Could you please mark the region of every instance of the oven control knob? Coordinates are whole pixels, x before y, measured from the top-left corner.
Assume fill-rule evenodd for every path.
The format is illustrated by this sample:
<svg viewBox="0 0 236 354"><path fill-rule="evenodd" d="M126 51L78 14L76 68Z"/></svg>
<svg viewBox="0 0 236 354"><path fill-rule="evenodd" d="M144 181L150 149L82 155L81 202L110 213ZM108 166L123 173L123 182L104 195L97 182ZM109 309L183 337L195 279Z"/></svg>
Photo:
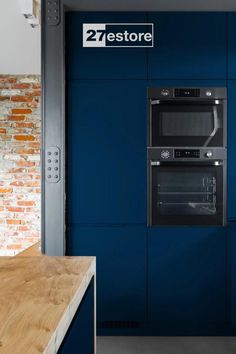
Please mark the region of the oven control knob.
<svg viewBox="0 0 236 354"><path fill-rule="evenodd" d="M169 96L170 92L168 89L164 89L162 90L161 91L161 95L164 96Z"/></svg>
<svg viewBox="0 0 236 354"><path fill-rule="evenodd" d="M165 150L161 151L161 158L164 159L168 159L170 156L170 152L168 150Z"/></svg>
<svg viewBox="0 0 236 354"><path fill-rule="evenodd" d="M205 155L207 158L211 158L213 154L212 155L212 151L207 151L205 154Z"/></svg>
<svg viewBox="0 0 236 354"><path fill-rule="evenodd" d="M206 96L211 97L212 96L212 92L209 90L207 91L206 92Z"/></svg>

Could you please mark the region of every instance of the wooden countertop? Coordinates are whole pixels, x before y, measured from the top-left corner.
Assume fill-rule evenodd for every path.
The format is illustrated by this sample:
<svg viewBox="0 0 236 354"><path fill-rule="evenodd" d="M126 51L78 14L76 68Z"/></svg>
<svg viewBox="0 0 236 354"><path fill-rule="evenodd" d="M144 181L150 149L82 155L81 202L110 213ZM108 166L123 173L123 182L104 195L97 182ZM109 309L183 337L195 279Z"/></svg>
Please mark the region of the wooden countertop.
<svg viewBox="0 0 236 354"><path fill-rule="evenodd" d="M71 322L91 280L95 273L95 257L45 257L0 257L0 264L0 353L9 354L27 354L42 353L47 354L56 353L60 346Z"/></svg>
<svg viewBox="0 0 236 354"><path fill-rule="evenodd" d="M40 242L39 242L35 244L23 251L16 255L16 257L37 256L43 256L42 252L41 254L41 249Z"/></svg>

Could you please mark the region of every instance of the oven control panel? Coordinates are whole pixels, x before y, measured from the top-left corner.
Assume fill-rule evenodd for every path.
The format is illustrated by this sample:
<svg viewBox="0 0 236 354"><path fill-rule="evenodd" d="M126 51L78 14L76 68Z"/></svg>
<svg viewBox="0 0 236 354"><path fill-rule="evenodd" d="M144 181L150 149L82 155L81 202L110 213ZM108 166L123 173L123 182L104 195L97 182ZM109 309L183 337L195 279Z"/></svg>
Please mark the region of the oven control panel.
<svg viewBox="0 0 236 354"><path fill-rule="evenodd" d="M193 149L195 150L191 149L190 150L188 149L175 149L174 152L174 157L177 158L200 158L200 150L198 149Z"/></svg>
<svg viewBox="0 0 236 354"><path fill-rule="evenodd" d="M204 161L211 160L209 161L218 160L225 160L227 155L227 150L224 148L211 148L207 147L195 149L186 147L173 148L167 147L165 148L148 148L148 153L149 159L153 160L157 160L165 162L184 161Z"/></svg>

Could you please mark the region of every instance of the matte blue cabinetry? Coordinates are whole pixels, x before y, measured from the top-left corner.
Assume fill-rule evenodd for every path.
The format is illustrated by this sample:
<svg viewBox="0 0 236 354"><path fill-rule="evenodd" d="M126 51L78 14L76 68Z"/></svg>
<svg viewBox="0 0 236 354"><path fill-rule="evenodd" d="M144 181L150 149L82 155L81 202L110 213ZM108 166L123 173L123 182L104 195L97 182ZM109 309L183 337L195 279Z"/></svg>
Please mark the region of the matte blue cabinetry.
<svg viewBox="0 0 236 354"><path fill-rule="evenodd" d="M148 266L149 271L148 280L149 320L153 321L157 321L161 324L169 323L170 326L176 323L180 329L186 325L191 328L198 324L203 326L209 323L219 323L224 324L226 321L226 290L225 286L226 282L226 229L210 227L208 228L155 228L149 229L148 236L148 257L149 261Z"/></svg>
<svg viewBox="0 0 236 354"><path fill-rule="evenodd" d="M68 254L78 256L92 255L97 257L97 313L98 321L144 321L146 313L146 227L121 227L119 228L105 227L98 228L94 227L79 227L79 225L69 224L68 243Z"/></svg>
<svg viewBox="0 0 236 354"><path fill-rule="evenodd" d="M228 220L236 220L236 165L235 161L236 151L236 80L229 80L228 83L228 191L227 195L228 203Z"/></svg>
<svg viewBox="0 0 236 354"><path fill-rule="evenodd" d="M227 80L219 80L221 79L215 80L207 80L199 79L201 80L191 79L172 79L167 80L161 79L157 79L155 80L148 80L148 84L146 84L150 87L177 87L185 87L183 86L190 87L207 87L211 86L214 87L226 87L227 85Z"/></svg>
<svg viewBox="0 0 236 354"><path fill-rule="evenodd" d="M145 13L109 13L104 12L90 13L85 13L68 13L66 18L67 28L67 50L70 54L68 58L68 78L79 79L147 79L147 65L146 48L83 48L82 43L82 27L83 23L147 23L147 17Z"/></svg>
<svg viewBox="0 0 236 354"><path fill-rule="evenodd" d="M226 334L231 319L236 326L236 295L234 249L236 231L229 230L232 251L228 249L226 228L170 227L146 228L147 172L146 160L147 86L227 86L227 78L236 79L236 14L213 13L69 13L66 17L67 78L68 82L67 142L68 150L67 167L68 205L67 254L72 255L97 255L97 301L98 321L139 321L158 334L183 334L188 327L190 335L200 334L196 329L205 327L205 335L210 333L210 324L224 328ZM82 23L148 22L155 24L155 47L148 49L82 48ZM236 80L228 80L228 220L236 220L236 166L235 162L236 140ZM232 273L228 270L232 261ZM212 329L212 334L218 333Z"/></svg>
<svg viewBox="0 0 236 354"><path fill-rule="evenodd" d="M115 224L146 224L146 119L142 119L146 116L146 81L115 81L90 80L86 81L74 81L69 84L68 145L68 195L70 202L68 206L69 210L68 216L69 220L76 223Z"/></svg>
<svg viewBox="0 0 236 354"><path fill-rule="evenodd" d="M227 40L226 25L226 15L223 13L189 13L152 13L148 15L148 21L154 23L155 33L155 47L148 50L148 75L149 79L161 78L164 79L178 79L182 78L197 79L220 79L226 77Z"/></svg>
<svg viewBox="0 0 236 354"><path fill-rule="evenodd" d="M236 79L236 13L229 13L228 16L228 29L229 33L228 42L228 78L231 79Z"/></svg>
<svg viewBox="0 0 236 354"><path fill-rule="evenodd" d="M231 303L231 317L232 323L236 329L236 223L231 223L229 226L229 237L230 243L229 241L230 250L229 257L230 265L231 273L230 271L231 289L231 299L230 297Z"/></svg>

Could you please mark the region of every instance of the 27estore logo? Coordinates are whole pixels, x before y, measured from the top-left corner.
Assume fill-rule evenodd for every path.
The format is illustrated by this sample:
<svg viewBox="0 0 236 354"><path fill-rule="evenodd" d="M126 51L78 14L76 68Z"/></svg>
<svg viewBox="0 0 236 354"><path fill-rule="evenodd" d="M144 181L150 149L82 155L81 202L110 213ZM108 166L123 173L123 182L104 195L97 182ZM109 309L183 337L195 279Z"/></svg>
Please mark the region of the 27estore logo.
<svg viewBox="0 0 236 354"><path fill-rule="evenodd" d="M87 24L83 24L83 47L144 47L154 47L154 27L153 23L97 23L91 24L85 23Z"/></svg>

